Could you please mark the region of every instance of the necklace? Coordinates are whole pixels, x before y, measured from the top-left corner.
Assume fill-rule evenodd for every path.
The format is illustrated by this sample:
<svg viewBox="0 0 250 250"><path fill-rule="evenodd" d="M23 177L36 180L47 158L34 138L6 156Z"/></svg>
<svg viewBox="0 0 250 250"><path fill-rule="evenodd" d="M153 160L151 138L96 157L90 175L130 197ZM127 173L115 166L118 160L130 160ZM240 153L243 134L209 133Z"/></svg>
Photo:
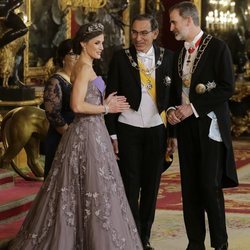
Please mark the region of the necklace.
<svg viewBox="0 0 250 250"><path fill-rule="evenodd" d="M194 61L193 65L190 69L190 70L189 74L183 75L183 62L184 46L182 49L180 54L178 58L178 72L179 76L182 80L183 85L188 88L190 87L191 81L191 77L193 73L194 73L201 58L208 44L212 38L212 36L211 35L207 35L203 41L202 40L201 44L198 49L197 54Z"/></svg>
<svg viewBox="0 0 250 250"><path fill-rule="evenodd" d="M140 65L138 65L140 69L140 73L141 81L144 86L147 90L151 90L153 87L152 80L153 82L152 75L153 74L147 74L146 71L144 64L139 60L141 59L138 59L138 64Z"/></svg>
<svg viewBox="0 0 250 250"><path fill-rule="evenodd" d="M145 86L147 90L148 90L152 89L153 86L151 82L152 80L150 78L151 75L147 74L144 74L146 79L146 83ZM143 71L142 73L144 73Z"/></svg>
<svg viewBox="0 0 250 250"><path fill-rule="evenodd" d="M141 71L145 73L145 75L151 75L154 70L155 70L162 64L163 58L164 53L165 49L160 47L160 56L158 60L155 65L155 66L151 67L153 68L147 69L143 69L140 67L139 66L134 60L130 53L129 49L125 49L125 52L128 57L129 60L132 66L139 71Z"/></svg>
<svg viewBox="0 0 250 250"><path fill-rule="evenodd" d="M201 39L198 39L194 45L195 46L193 46L189 48L188 48L187 52L188 50L188 57L186 62L187 66L188 66L191 61L191 55L199 45L201 41L202 37L199 38Z"/></svg>

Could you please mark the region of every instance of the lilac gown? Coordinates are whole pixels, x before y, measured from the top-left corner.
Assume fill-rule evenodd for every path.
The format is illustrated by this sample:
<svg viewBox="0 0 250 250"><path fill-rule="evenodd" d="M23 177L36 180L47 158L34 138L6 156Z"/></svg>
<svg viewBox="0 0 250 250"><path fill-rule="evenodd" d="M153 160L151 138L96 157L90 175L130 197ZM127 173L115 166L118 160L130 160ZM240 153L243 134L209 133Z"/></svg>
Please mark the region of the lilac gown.
<svg viewBox="0 0 250 250"><path fill-rule="evenodd" d="M95 115L77 114L73 122L62 138L55 156L51 169L47 178L37 196L16 238L9 249L52 250L114 250L118 249L131 250L138 250L142 248L138 233L127 201L123 185L109 136L105 126L103 115ZM104 83L101 77L97 77L96 79L89 83L85 101L92 104L99 105L102 103L104 87Z"/></svg>

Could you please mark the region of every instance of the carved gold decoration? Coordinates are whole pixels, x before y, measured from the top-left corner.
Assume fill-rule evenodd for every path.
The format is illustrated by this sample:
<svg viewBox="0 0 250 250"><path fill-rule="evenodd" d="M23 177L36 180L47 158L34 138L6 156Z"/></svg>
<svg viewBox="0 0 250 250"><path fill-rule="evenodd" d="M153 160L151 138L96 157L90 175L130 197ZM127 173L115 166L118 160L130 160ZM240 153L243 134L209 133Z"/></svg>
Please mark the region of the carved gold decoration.
<svg viewBox="0 0 250 250"><path fill-rule="evenodd" d="M3 80L3 87L8 87L8 80L11 75L12 75L15 63L16 54L25 42L25 37L23 36L19 38L18 38L15 40L0 48L0 76ZM4 22L0 22L0 34L3 34L8 31L8 29L4 24Z"/></svg>
<svg viewBox="0 0 250 250"><path fill-rule="evenodd" d="M30 67L29 56L30 50L29 41L30 37L29 36L29 31L25 37L26 50L25 48L24 53L24 83L28 85L32 85L33 83L33 79L43 82L49 77L51 70L50 61L49 61L43 66L34 67ZM70 9L65 12L65 20L66 24L65 37L70 39L71 35L71 13ZM28 27L31 23L32 9L31 0L25 0L25 10L27 17L27 22L26 24Z"/></svg>
<svg viewBox="0 0 250 250"><path fill-rule="evenodd" d="M58 3L62 11L68 8L75 9L78 7L84 7L86 12L96 11L96 10L101 8L105 6L107 2L107 0L58 0Z"/></svg>
<svg viewBox="0 0 250 250"><path fill-rule="evenodd" d="M249 59L245 65L245 71L243 76L244 78L245 79L249 81L250 79L250 61Z"/></svg>
<svg viewBox="0 0 250 250"><path fill-rule="evenodd" d="M156 0L156 11L159 11L160 9L161 4L161 0Z"/></svg>
<svg viewBox="0 0 250 250"><path fill-rule="evenodd" d="M236 117L232 116L232 133L237 137L239 137L241 134L246 133L250 134L250 111L247 111L247 114L245 116L241 117Z"/></svg>
<svg viewBox="0 0 250 250"><path fill-rule="evenodd" d="M32 84L32 78L40 79L42 81L46 81L49 77L51 74L55 72L55 65L53 64L53 60L51 57L46 64L44 66L40 67L35 67L29 68L30 70L28 74L27 76L26 74L26 84Z"/></svg>
<svg viewBox="0 0 250 250"><path fill-rule="evenodd" d="M140 0L140 5L139 3L140 8L139 6L140 9L139 10L140 14L144 14L145 12L146 4L145 0Z"/></svg>
<svg viewBox="0 0 250 250"><path fill-rule="evenodd" d="M0 108L11 107L29 106L37 106L41 105L42 101L43 102L42 98L37 98L33 100L21 101L0 101Z"/></svg>
<svg viewBox="0 0 250 250"><path fill-rule="evenodd" d="M195 0L193 1L195 5L196 5L200 15L200 21L201 19L201 0Z"/></svg>
<svg viewBox="0 0 250 250"><path fill-rule="evenodd" d="M231 98L230 100L237 102L241 102L243 98L248 97L246 96L250 96L250 82L246 82L238 83L236 81L236 85L234 94Z"/></svg>
<svg viewBox="0 0 250 250"><path fill-rule="evenodd" d="M27 106L29 107L22 107L16 108L7 113L4 117L2 121L1 130L1 135L5 151L3 155L0 159L1 168L2 167L9 163L18 174L27 180L43 180L43 168L40 163L40 157L39 150L40 140L44 139L47 133L49 124L46 118L45 111L37 107ZM34 175L33 177L23 172L23 170L18 166L17 166L13 160L22 149L25 149L27 157L27 163L29 167Z"/></svg>

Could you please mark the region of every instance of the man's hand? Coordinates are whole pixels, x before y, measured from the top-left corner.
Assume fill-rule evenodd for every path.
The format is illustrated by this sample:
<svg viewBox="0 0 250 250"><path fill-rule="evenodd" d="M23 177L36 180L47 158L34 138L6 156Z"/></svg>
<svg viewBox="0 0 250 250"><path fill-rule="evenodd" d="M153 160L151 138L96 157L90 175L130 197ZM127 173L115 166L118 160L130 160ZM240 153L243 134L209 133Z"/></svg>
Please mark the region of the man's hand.
<svg viewBox="0 0 250 250"><path fill-rule="evenodd" d="M174 109L172 109L167 112L167 116L168 122L172 125L174 125L182 121L176 116L175 112L176 110Z"/></svg>
<svg viewBox="0 0 250 250"><path fill-rule="evenodd" d="M111 139L114 151L114 152L116 156L116 160L119 160L118 154L119 152L118 144L118 140L116 139Z"/></svg>
<svg viewBox="0 0 250 250"><path fill-rule="evenodd" d="M171 155L174 153L177 148L177 139L175 138L168 138L167 143L167 145L166 154Z"/></svg>
<svg viewBox="0 0 250 250"><path fill-rule="evenodd" d="M193 114L193 110L192 109L191 104L183 104L179 106L176 106L175 114L177 118L181 121L182 121Z"/></svg>

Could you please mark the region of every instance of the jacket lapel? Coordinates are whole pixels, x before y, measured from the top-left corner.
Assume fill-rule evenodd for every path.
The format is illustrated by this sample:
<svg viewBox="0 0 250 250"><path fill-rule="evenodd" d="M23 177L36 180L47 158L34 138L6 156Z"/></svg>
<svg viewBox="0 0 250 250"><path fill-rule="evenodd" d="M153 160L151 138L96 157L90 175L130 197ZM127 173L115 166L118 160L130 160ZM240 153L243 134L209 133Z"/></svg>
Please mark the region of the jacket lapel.
<svg viewBox="0 0 250 250"><path fill-rule="evenodd" d="M193 74L192 75L192 83L195 82L196 82L196 80L200 75L204 73L202 70L203 68L204 70L203 65L205 64L208 57L207 55L209 52L209 44L208 44L200 58L201 59L198 59L198 55L199 51L197 53L196 59L194 60L199 60L196 68ZM201 46L204 40L207 36L208 35L204 33L202 39L201 44ZM200 47L199 48L200 50ZM195 62L194 63L195 65Z"/></svg>
<svg viewBox="0 0 250 250"><path fill-rule="evenodd" d="M140 86L141 86L140 78L140 74L138 69L137 69L131 65L131 68L130 66L133 75L137 84ZM133 46L129 48L130 53L133 59L137 64L138 66L138 62L135 48L134 46ZM129 62L130 64L132 63L130 62Z"/></svg>
<svg viewBox="0 0 250 250"><path fill-rule="evenodd" d="M158 67L155 71L155 75L156 91L156 98L158 98L159 97L162 90L163 85L162 84L161 79L163 79L163 76L164 74L162 65ZM156 64L160 56L160 48L154 45L155 59L155 64Z"/></svg>

